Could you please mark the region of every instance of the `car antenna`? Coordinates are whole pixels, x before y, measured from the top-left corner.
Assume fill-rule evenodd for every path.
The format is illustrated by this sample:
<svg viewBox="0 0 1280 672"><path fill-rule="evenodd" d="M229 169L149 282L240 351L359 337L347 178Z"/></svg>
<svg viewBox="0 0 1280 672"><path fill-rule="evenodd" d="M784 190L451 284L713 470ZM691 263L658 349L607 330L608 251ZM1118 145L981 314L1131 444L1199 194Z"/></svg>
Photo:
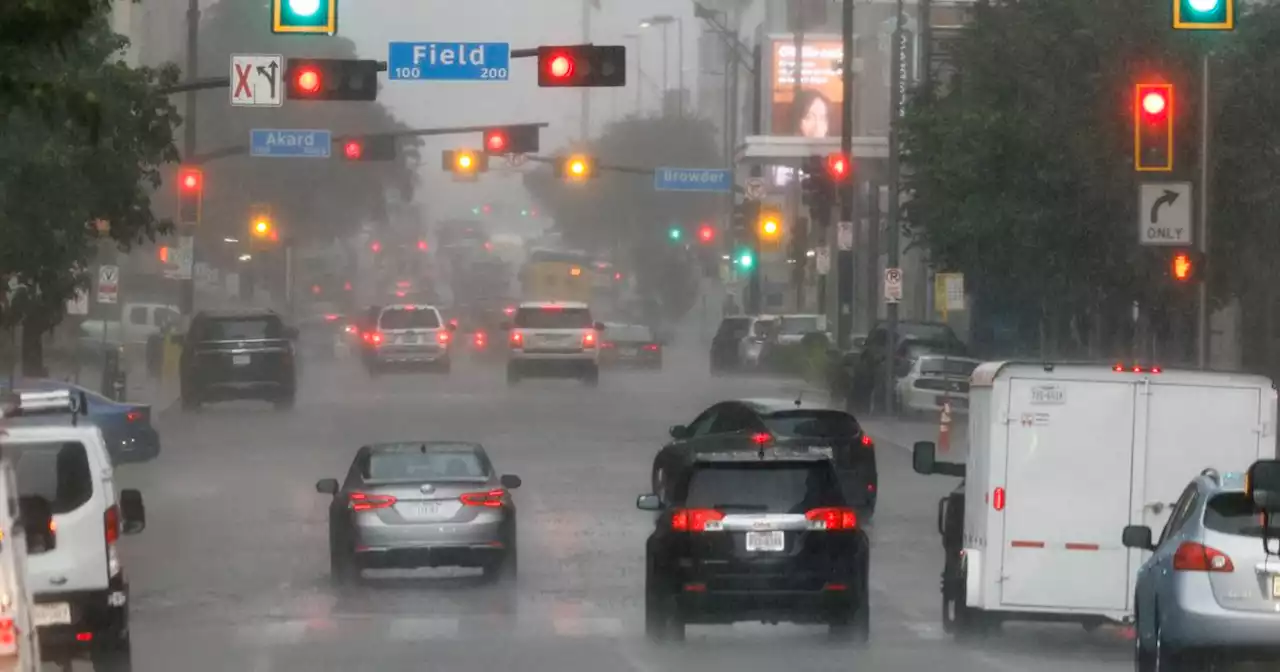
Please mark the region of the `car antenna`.
<svg viewBox="0 0 1280 672"><path fill-rule="evenodd" d="M796 398L794 402L795 407L799 408L802 403L803 394L803 390L800 390L798 393Z"/></svg>

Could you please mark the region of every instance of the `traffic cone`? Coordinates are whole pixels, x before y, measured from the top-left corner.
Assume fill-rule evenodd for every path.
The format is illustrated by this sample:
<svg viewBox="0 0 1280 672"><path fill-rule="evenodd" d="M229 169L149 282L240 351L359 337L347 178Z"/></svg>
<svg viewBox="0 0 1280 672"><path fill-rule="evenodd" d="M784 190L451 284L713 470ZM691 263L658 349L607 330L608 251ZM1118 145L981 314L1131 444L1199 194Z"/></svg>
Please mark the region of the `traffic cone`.
<svg viewBox="0 0 1280 672"><path fill-rule="evenodd" d="M949 402L944 402L940 415L939 436L938 446L940 451L945 453L949 451L950 443L951 408Z"/></svg>

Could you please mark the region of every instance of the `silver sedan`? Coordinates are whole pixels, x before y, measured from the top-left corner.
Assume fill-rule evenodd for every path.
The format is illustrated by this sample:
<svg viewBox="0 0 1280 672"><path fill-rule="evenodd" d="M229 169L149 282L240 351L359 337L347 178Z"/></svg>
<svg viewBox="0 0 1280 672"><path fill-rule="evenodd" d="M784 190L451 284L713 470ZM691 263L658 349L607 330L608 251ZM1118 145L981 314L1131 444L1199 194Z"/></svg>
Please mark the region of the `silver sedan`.
<svg viewBox="0 0 1280 672"><path fill-rule="evenodd" d="M487 579L514 578L517 568L516 508L509 491L522 485L518 475L497 475L483 447L475 443L434 441L372 444L359 449L343 483L331 478L317 481L317 492L331 495L329 541L332 579L339 584L356 583L363 569L408 568L453 566L482 568Z"/></svg>

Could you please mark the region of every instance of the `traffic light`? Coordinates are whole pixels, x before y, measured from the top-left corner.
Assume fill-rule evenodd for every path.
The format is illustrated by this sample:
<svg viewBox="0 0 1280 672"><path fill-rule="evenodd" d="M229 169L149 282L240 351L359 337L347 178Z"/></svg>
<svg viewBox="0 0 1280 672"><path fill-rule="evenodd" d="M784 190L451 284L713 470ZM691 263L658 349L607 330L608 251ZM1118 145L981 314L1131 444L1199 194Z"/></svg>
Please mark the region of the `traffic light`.
<svg viewBox="0 0 1280 672"><path fill-rule="evenodd" d="M488 155L471 149L460 149L456 150L443 150L442 155L442 169L453 173L456 179L474 179L478 173L488 172Z"/></svg>
<svg viewBox="0 0 1280 672"><path fill-rule="evenodd" d="M343 149L342 156L349 161L391 161L396 159L396 142L394 136L369 136L365 137L349 138L342 142Z"/></svg>
<svg viewBox="0 0 1280 672"><path fill-rule="evenodd" d="M782 219L780 213L770 210L762 210L758 222L758 231L760 240L768 242L777 241L780 237L782 230Z"/></svg>
<svg viewBox="0 0 1280 672"><path fill-rule="evenodd" d="M593 157L582 155L572 155L558 159L556 166L556 176L577 181L592 179L595 175L595 161Z"/></svg>
<svg viewBox="0 0 1280 672"><path fill-rule="evenodd" d="M754 265L754 254L749 250L744 249L737 252L734 257L733 263L743 270L750 270Z"/></svg>
<svg viewBox="0 0 1280 672"><path fill-rule="evenodd" d="M683 235L681 228L677 226L673 226L669 228L668 237L671 241L676 242L680 241Z"/></svg>
<svg viewBox="0 0 1280 672"><path fill-rule="evenodd" d="M1234 29L1234 0L1173 0L1173 28L1181 30L1215 30L1222 31Z"/></svg>
<svg viewBox="0 0 1280 672"><path fill-rule="evenodd" d="M626 85L626 48L622 46L577 45L573 46L542 46L538 48L538 86L543 87L620 87Z"/></svg>
<svg viewBox="0 0 1280 672"><path fill-rule="evenodd" d="M699 227L698 234L699 241L704 244L709 244L713 242L715 238L715 228L708 224L704 224Z"/></svg>
<svg viewBox="0 0 1280 672"><path fill-rule="evenodd" d="M200 221L202 207L203 175L200 169L192 167L181 167L178 172L179 208L179 218L182 223L196 223Z"/></svg>
<svg viewBox="0 0 1280 672"><path fill-rule="evenodd" d="M290 100L343 101L373 101L377 99L379 66L376 60L288 58L285 72L286 88L286 98Z"/></svg>
<svg viewBox="0 0 1280 672"><path fill-rule="evenodd" d="M370 243L370 251L376 254L381 252L382 248L380 241L375 240Z"/></svg>
<svg viewBox="0 0 1280 672"><path fill-rule="evenodd" d="M258 211L252 215L250 223L250 231L252 239L259 242L264 243L279 242L279 235L274 222L270 213L265 211Z"/></svg>
<svg viewBox="0 0 1280 672"><path fill-rule="evenodd" d="M1173 170L1173 144L1174 90L1172 84L1140 84L1135 87L1134 112L1134 154L1135 170L1139 172L1169 172Z"/></svg>
<svg viewBox="0 0 1280 672"><path fill-rule="evenodd" d="M1171 279L1179 284L1188 284L1200 282L1204 272L1204 255L1197 250L1185 249L1174 249L1169 259L1168 273Z"/></svg>
<svg viewBox="0 0 1280 672"><path fill-rule="evenodd" d="M419 240L417 243L417 249L420 251L425 252L429 250L429 246L426 240Z"/></svg>
<svg viewBox="0 0 1280 672"><path fill-rule="evenodd" d="M338 0L271 0L272 8L272 32L278 34L317 34L332 35L337 32L337 8Z"/></svg>
<svg viewBox="0 0 1280 672"><path fill-rule="evenodd" d="M483 136L483 147L486 154L495 155L536 153L539 149L539 127L530 125L502 127L485 130Z"/></svg>
<svg viewBox="0 0 1280 672"><path fill-rule="evenodd" d="M837 152L828 155L826 159L826 171L832 182L839 184L848 180L852 173L852 168L851 161L844 154Z"/></svg>

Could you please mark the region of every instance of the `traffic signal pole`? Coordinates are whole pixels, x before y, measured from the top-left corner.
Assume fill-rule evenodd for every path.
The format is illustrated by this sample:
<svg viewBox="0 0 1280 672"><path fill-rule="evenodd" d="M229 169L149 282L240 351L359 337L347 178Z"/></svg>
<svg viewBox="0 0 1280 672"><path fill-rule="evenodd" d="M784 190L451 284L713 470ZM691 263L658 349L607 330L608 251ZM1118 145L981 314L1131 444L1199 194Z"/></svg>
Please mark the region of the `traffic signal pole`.
<svg viewBox="0 0 1280 672"><path fill-rule="evenodd" d="M842 113L841 152L849 163L851 175L840 185L838 222L854 222L854 200L856 196L856 170L852 154L854 91L854 78L853 61L855 29L854 0L842 0L842 18L843 62L842 85L844 103ZM854 275L854 250L844 250L837 247L837 267L834 276L837 282L837 301L836 334L837 348L849 347L853 323ZM825 311L825 305L820 305L820 311Z"/></svg>
<svg viewBox="0 0 1280 672"><path fill-rule="evenodd" d="M888 224L886 228L888 257L887 268L900 268L900 262L900 161L899 132L901 108L903 104L903 44L904 0L897 0L895 14L896 18L891 59L892 76L891 91L891 123L889 133L889 181ZM895 302L887 302L888 347L884 363L883 382L884 408L887 414L894 414L894 356L897 350L898 338L899 304Z"/></svg>
<svg viewBox="0 0 1280 672"><path fill-rule="evenodd" d="M751 247L753 266L748 273L748 284L744 304L746 315L758 315L762 307L762 291L760 254L761 248L756 222L760 210L756 207L747 223L746 232ZM760 135L762 131L762 115L763 95L760 71L763 58L761 47L757 44L752 51L753 64L752 72L757 74L752 77L752 135ZM762 167L756 162L750 169L751 177L761 177L763 172Z"/></svg>
<svg viewBox="0 0 1280 672"><path fill-rule="evenodd" d="M1210 155L1210 143L1211 123L1209 99L1211 87L1211 63L1210 54L1206 51L1202 58L1201 122L1200 155L1199 175L1200 179L1199 211L1200 227L1198 245L1203 260L1207 259L1209 253L1210 211L1209 207L1211 170ZM1197 318L1197 366L1201 369L1207 369L1210 333L1209 325L1208 290L1208 273L1203 268L1197 290L1198 295Z"/></svg>
<svg viewBox="0 0 1280 672"><path fill-rule="evenodd" d="M198 73L200 7L199 0L189 0L186 16L187 26L186 78L193 79ZM196 152L197 88L185 89L185 116L183 120L183 141L182 160L189 163ZM197 257L195 239L195 222L182 222L181 235L192 235L192 277L180 279L178 303L180 312L184 317L194 314L195 302L194 264Z"/></svg>

